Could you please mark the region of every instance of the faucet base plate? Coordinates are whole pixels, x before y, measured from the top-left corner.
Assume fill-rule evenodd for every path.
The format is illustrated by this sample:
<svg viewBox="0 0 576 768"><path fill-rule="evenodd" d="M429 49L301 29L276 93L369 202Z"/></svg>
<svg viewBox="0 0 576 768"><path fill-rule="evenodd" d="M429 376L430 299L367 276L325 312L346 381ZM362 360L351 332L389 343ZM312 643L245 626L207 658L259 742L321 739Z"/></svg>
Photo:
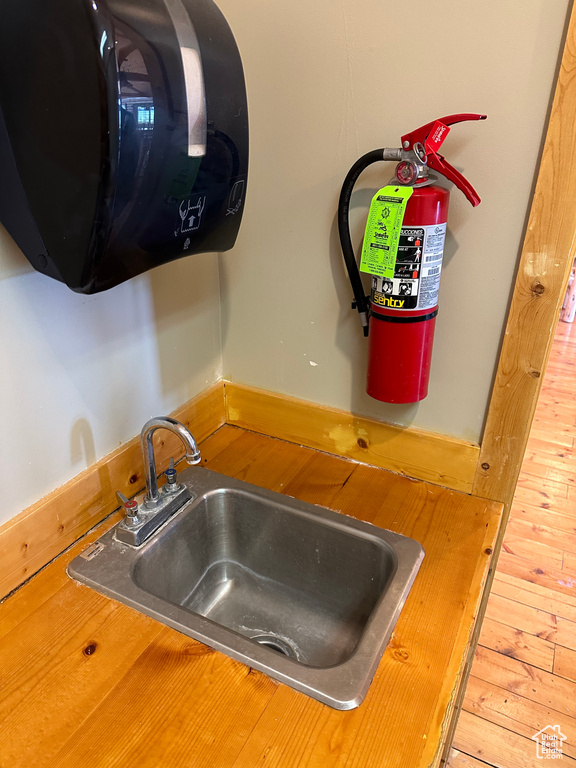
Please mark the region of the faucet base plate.
<svg viewBox="0 0 576 768"><path fill-rule="evenodd" d="M148 511L144 506L139 509L139 516L142 521L138 526L132 526L123 521L116 528L114 536L120 542L136 547L140 546L191 498L191 494L184 484L178 492L160 493L160 501L156 507Z"/></svg>

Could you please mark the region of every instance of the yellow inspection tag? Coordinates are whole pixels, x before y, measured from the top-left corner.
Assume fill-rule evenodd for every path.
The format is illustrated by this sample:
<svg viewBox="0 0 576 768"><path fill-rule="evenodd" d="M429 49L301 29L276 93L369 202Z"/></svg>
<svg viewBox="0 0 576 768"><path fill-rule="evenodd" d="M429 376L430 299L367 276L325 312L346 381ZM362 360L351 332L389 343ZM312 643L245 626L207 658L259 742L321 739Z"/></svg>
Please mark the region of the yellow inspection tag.
<svg viewBox="0 0 576 768"><path fill-rule="evenodd" d="M381 277L393 279L401 229L407 203L413 192L413 188L409 186L395 186L389 185L379 190L372 199L365 231L360 266L360 271Z"/></svg>

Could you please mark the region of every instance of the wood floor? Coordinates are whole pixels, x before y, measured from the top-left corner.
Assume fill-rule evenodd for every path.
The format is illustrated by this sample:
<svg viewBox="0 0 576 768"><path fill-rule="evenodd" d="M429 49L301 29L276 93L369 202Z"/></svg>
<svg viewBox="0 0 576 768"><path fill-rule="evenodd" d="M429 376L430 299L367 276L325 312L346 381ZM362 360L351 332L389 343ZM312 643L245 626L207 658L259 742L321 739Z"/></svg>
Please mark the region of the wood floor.
<svg viewBox="0 0 576 768"><path fill-rule="evenodd" d="M576 767L576 324L560 323L557 332L520 477L480 641L453 745L449 768L521 768L552 763L563 768ZM547 726L559 726L563 737L562 755L551 759L538 758L534 735Z"/></svg>

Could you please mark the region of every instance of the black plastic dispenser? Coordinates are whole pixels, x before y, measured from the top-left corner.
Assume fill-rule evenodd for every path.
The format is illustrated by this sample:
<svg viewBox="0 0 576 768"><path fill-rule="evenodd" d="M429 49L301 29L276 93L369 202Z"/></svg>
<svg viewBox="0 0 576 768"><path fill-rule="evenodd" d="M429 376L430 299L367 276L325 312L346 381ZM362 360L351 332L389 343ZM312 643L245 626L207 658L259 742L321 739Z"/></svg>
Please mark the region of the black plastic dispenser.
<svg viewBox="0 0 576 768"><path fill-rule="evenodd" d="M248 167L248 117L242 64L230 27L212 0L2 0L0 7L0 220L36 269L67 284L73 291L92 293L108 289L155 266L189 254L228 250L234 245L243 211Z"/></svg>

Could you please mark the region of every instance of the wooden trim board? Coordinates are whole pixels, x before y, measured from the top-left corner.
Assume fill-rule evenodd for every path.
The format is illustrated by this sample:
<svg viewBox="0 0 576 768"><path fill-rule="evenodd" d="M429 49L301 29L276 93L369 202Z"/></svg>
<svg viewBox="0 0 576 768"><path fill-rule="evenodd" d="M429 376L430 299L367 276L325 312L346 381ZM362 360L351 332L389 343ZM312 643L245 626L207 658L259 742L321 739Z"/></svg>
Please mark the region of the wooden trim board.
<svg viewBox="0 0 576 768"><path fill-rule="evenodd" d="M573 159L574 127L576 120L576 6L571 14L528 223L487 417L472 494L504 503L504 515L495 547L494 557L484 591L468 657L447 735L443 763L447 763L493 581L542 383L574 258L576 235L576 164Z"/></svg>
<svg viewBox="0 0 576 768"><path fill-rule="evenodd" d="M457 490L470 493L480 446L445 436L410 428L402 428L286 396L227 382L221 380L171 414L191 428L198 441L202 441L226 423L382 468ZM132 497L143 489L144 481L139 438L134 438L0 527L0 599L29 578L116 508L116 490ZM183 450L179 440L166 431L157 437L157 459L159 472L166 467L170 456L181 457Z"/></svg>
<svg viewBox="0 0 576 768"><path fill-rule="evenodd" d="M574 159L574 127L576 120L576 10L572 11L525 238L487 417L473 490L474 495L502 502L509 506L512 502L542 382L574 258L576 231L576 163Z"/></svg>
<svg viewBox="0 0 576 768"><path fill-rule="evenodd" d="M139 438L136 437L82 472L74 478L10 520L0 528L0 597L9 593L83 535L118 506L115 496L117 489L131 497L144 487L143 466ZM172 415L189 427L199 442L205 439L225 423L223 384L218 382L175 411ZM158 470L166 469L171 454L178 458L184 454L181 442L167 431L161 431L155 440Z"/></svg>
<svg viewBox="0 0 576 768"><path fill-rule="evenodd" d="M479 454L479 446L447 436L410 428L403 428L295 398L225 381L226 423L327 452L467 493L471 492Z"/></svg>

